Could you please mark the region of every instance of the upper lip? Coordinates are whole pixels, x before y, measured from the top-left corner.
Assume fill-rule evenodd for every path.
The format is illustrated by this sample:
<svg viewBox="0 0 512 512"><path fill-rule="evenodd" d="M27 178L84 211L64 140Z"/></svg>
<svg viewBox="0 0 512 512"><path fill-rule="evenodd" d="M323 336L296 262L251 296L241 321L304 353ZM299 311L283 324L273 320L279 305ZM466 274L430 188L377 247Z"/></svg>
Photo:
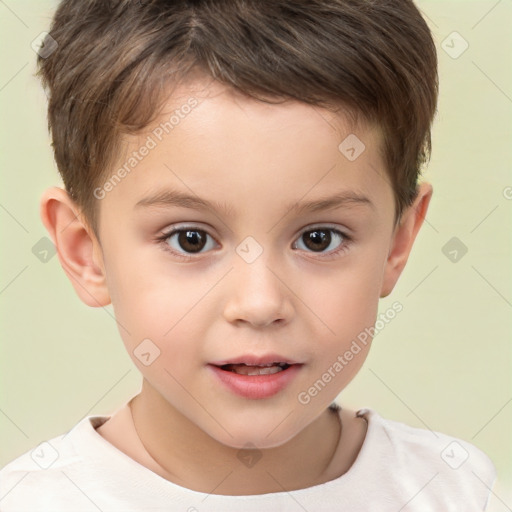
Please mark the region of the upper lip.
<svg viewBox="0 0 512 512"><path fill-rule="evenodd" d="M260 366L275 363L285 363L290 365L295 364L301 364L294 360L282 355L270 353L261 355L251 354L247 354L232 358L213 362L210 363L211 365L220 366L231 364L245 364L249 366Z"/></svg>

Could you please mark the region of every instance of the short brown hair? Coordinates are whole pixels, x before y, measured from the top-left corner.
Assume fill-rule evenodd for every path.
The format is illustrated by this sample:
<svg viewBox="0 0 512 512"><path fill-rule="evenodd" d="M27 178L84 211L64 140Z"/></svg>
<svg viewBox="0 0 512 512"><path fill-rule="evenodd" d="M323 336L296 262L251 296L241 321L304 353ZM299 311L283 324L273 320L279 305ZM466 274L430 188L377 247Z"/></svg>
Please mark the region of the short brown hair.
<svg viewBox="0 0 512 512"><path fill-rule="evenodd" d="M383 135L382 153L395 196L395 221L415 199L421 166L430 158L431 146L430 130L437 107L438 87L437 54L429 28L412 0L62 0L53 17L50 34L58 45L50 56L38 56L36 76L40 76L48 97L48 128L52 136L55 159L66 189L98 236L97 201L92 192L105 181L121 151L123 134L136 134L154 120L167 100L166 84L176 82L197 70L256 99L292 99L335 110L341 106L354 122L361 118L380 127Z"/></svg>

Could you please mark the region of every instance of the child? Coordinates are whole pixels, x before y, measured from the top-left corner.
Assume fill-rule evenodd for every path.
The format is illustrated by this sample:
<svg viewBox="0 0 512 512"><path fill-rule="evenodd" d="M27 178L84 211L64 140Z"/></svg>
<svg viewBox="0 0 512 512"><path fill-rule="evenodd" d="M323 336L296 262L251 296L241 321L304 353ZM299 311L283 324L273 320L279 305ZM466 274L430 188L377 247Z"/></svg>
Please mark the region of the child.
<svg viewBox="0 0 512 512"><path fill-rule="evenodd" d="M122 341L142 376L141 391L111 415L83 417L69 432L44 443L7 464L0 472L0 507L1 511L340 511L484 511L496 476L492 462L482 451L460 439L386 419L371 409L349 410L334 401L361 368L373 341L379 298L389 296L403 270L432 196L432 186L417 180L431 150L430 131L437 107L438 83L436 50L428 26L411 0L61 0L38 58L39 72L49 98L48 115L56 161L66 189L48 188L41 200L41 218L56 247L61 264L80 298L91 307L113 306ZM397 301L384 316L391 318L402 310Z"/></svg>

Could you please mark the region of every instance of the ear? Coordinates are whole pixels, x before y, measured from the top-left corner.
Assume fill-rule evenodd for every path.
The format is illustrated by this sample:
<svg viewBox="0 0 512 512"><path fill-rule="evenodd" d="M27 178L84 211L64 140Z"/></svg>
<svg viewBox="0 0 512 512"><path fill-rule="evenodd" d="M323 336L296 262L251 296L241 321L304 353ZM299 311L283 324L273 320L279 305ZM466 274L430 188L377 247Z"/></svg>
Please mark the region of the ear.
<svg viewBox="0 0 512 512"><path fill-rule="evenodd" d="M92 307L102 307L111 303L106 281L106 276L101 247L92 230L82 218L79 209L66 191L57 187L53 187L46 190L43 194L40 201L40 216L56 248L60 262L79 297L86 304Z"/></svg>
<svg viewBox="0 0 512 512"><path fill-rule="evenodd" d="M381 297L385 297L389 295L393 289L406 264L415 239L424 220L433 193L433 189L431 185L427 183L423 183L418 188L418 194L413 204L405 210L399 223L394 232L387 261L386 262L381 292Z"/></svg>

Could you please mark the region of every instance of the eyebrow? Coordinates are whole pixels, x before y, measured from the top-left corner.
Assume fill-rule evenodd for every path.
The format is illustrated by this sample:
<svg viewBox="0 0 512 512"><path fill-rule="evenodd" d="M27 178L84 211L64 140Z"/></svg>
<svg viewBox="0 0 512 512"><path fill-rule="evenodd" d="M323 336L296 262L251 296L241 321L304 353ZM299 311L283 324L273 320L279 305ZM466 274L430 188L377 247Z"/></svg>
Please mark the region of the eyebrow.
<svg viewBox="0 0 512 512"><path fill-rule="evenodd" d="M220 203L216 201L211 201L192 195L175 190L170 190L166 189L158 191L143 198L136 203L135 209L144 208L162 208L179 207L207 211L220 212L228 217L233 215L233 208L226 203ZM284 209L297 215L306 213L310 213L343 207L349 208L363 206L370 207L375 210L375 206L368 197L356 193L351 191L342 191L335 195L327 197L323 197L312 201L294 203L286 205Z"/></svg>

